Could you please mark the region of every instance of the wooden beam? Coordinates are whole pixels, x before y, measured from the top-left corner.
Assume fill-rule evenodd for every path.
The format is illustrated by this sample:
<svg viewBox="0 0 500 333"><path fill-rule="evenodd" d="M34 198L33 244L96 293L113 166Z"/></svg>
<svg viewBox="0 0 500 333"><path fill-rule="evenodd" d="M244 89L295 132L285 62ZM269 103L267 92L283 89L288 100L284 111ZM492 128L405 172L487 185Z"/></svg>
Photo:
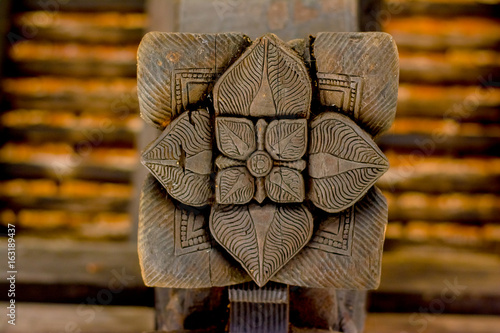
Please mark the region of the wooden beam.
<svg viewBox="0 0 500 333"><path fill-rule="evenodd" d="M117 284L119 279L125 288L130 288L144 286L141 276L136 245L126 242L101 242L66 240L54 240L18 237L17 260L22 265L17 276L19 283L30 284L74 284L95 285L104 287ZM7 249L6 239L0 239L0 252L5 258Z"/></svg>
<svg viewBox="0 0 500 333"><path fill-rule="evenodd" d="M39 333L60 332L82 332L105 333L137 333L154 329L154 309L145 307L107 306L93 305L84 303L79 305L35 303L16 303L17 317L15 322L15 326L7 323L7 319L0 322L0 331L7 333L14 333L31 332L35 330ZM4 310L9 304L3 301L0 305Z"/></svg>
<svg viewBox="0 0 500 333"><path fill-rule="evenodd" d="M460 84L480 84L482 80L489 80L493 83L499 81L500 77L500 70L499 61L500 53L489 50L453 50L449 52L436 53L416 52L412 52L400 50L400 82L455 85Z"/></svg>
<svg viewBox="0 0 500 333"><path fill-rule="evenodd" d="M71 173L67 175L58 173L58 170L50 165L46 165L31 163L14 163L0 162L0 169L3 173L0 173L0 180L19 178L33 179L42 178L46 178L55 179L66 178L101 181L122 183L126 183L130 182L133 170L120 169L118 168L103 166L96 166L81 164L71 169Z"/></svg>
<svg viewBox="0 0 500 333"><path fill-rule="evenodd" d="M144 0L82 0L60 1L49 1L27 0L23 0L21 1L16 1L14 8L16 11L37 10L44 10L49 12L68 11L88 11L92 12L101 11L136 12L140 12L144 11Z"/></svg>
<svg viewBox="0 0 500 333"><path fill-rule="evenodd" d="M386 0L384 9L392 15L403 16L431 15L442 17L470 16L493 17L500 17L500 8L498 0L487 1L465 0L460 1L448 0L422 0L412 1L390 0Z"/></svg>
<svg viewBox="0 0 500 333"><path fill-rule="evenodd" d="M431 314L420 313L412 314L370 313L367 317L364 333L390 333L413 332L438 333L500 333L500 317L496 316L474 315L476 316L466 315L457 315Z"/></svg>
<svg viewBox="0 0 500 333"><path fill-rule="evenodd" d="M463 286L457 289L461 296L470 295L485 295L499 297L500 293L498 286L500 279L500 255L493 253L476 252L465 249L458 249L453 247L422 245L420 246L402 246L392 249L388 249L384 252L383 259L381 283L377 292L387 292L404 294L411 293L430 295L438 295L451 284Z"/></svg>
<svg viewBox="0 0 500 333"><path fill-rule="evenodd" d="M144 287L138 262L136 245L125 242L101 242L58 240L18 237L19 246L17 255L18 261L24 264L18 275L18 282L26 284L81 284L107 286L117 275L124 274L127 278L127 288ZM386 249L383 258L381 283L379 291L383 292L440 294L444 281L457 278L459 283L467 286L463 294L499 296L498 282L500 278L500 255L480 252L465 248L461 250L447 246L408 245ZM6 256L6 239L0 239L0 256Z"/></svg>
<svg viewBox="0 0 500 333"><path fill-rule="evenodd" d="M488 193L478 194L451 193L435 194L428 194L416 192L409 192L398 194L394 194L385 192L389 205L389 220L394 221L429 221L456 222L474 224L482 224L488 222L498 223L500 220L500 196Z"/></svg>
<svg viewBox="0 0 500 333"><path fill-rule="evenodd" d="M393 36L398 46L398 50L433 51L445 51L451 49L493 49L498 50L500 47L500 23L495 19L490 19L483 17L473 17L467 16L455 17L444 19L430 15L434 13L428 13L429 16L394 18L385 22L383 30Z"/></svg>

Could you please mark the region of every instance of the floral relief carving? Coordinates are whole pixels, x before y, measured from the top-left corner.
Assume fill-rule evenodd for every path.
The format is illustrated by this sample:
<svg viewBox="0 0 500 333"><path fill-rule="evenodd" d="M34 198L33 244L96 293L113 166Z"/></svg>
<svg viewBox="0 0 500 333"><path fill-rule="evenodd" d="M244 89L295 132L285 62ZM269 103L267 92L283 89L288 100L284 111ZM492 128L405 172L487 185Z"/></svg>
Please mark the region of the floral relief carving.
<svg viewBox="0 0 500 333"><path fill-rule="evenodd" d="M337 257L357 256L356 237L378 239L383 232L383 212L381 195L373 187L374 183L388 168L388 161L370 135L357 124L369 120L360 106L363 91L371 92L360 74L330 73L318 75L319 103L329 103L314 111L315 117L309 121L313 87L311 77L303 59L288 45L270 33L256 40L226 69L205 70L215 78L202 89L214 84L209 107L182 111L181 106L197 105L195 100L183 104L175 111L180 113L166 125L162 134L142 153L142 162L163 187L170 198L184 205L177 213L176 237L185 237L175 241L175 256L193 256L199 251L227 251L260 287L269 281L313 285L310 281L302 283L289 275L299 271L308 260L315 266ZM367 199L376 206L376 225L365 234L356 234L355 223L369 224ZM196 215L183 211L188 206L207 211ZM202 96L206 90L190 92L192 86L186 85L189 96ZM212 237L218 243L219 249L210 245ZM336 282L322 282L317 285L335 285ZM181 100L186 96L174 96Z"/></svg>

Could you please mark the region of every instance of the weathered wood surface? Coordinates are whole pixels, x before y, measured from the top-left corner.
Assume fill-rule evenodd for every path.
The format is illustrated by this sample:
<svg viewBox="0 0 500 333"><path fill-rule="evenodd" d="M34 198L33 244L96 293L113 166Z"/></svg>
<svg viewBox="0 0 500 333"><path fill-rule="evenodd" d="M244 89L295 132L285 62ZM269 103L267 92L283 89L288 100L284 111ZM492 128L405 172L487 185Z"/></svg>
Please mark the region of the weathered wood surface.
<svg viewBox="0 0 500 333"><path fill-rule="evenodd" d="M392 15L405 16L409 17L423 15L432 15L438 17L446 18L458 16L474 16L491 17L495 18L500 17L500 11L497 0L480 2L473 0L456 1L454 0L441 0L437 1L431 0L404 1L398 0L386 0L383 9L389 11Z"/></svg>
<svg viewBox="0 0 500 333"><path fill-rule="evenodd" d="M460 159L454 159L445 156L437 157L416 157L410 154L388 154L390 166L391 166L387 173L382 176L377 182L377 186L383 190L394 193L400 193L408 191L427 193L444 194L454 192L477 194L490 192L495 193L500 193L500 159L493 157L486 158L472 157L464 157ZM428 149L433 149L430 145Z"/></svg>
<svg viewBox="0 0 500 333"><path fill-rule="evenodd" d="M195 31L213 32L232 31L244 31L252 40L268 32L274 33L284 40L290 40L296 38L307 38L310 34L314 35L322 31L358 31L358 1L342 0L308 1L303 0L291 1L283 1L261 0L250 2L245 1L221 2L208 2L201 0L182 0L179 6L179 20L177 29L172 31L190 32Z"/></svg>
<svg viewBox="0 0 500 333"><path fill-rule="evenodd" d="M229 287L230 314L229 323L229 332L248 333L289 333L289 288L287 285L271 283L260 289L255 283L251 282L240 285Z"/></svg>
<svg viewBox="0 0 500 333"><path fill-rule="evenodd" d="M17 303L19 312L23 319L16 322L16 326L8 325L6 321L0 322L0 329L6 333L22 333L30 331L36 326L37 332L46 333L65 330L65 325L75 322L76 327L80 328L82 333L129 333L146 332L165 333L169 331L154 331L154 309L142 307L106 307L90 305L82 309L80 305L63 304ZM475 315L457 315L441 314L426 321L425 331L431 333L500 333L500 320L497 316ZM392 314L376 313L368 313L364 333L399 333L405 331L410 332L423 327L423 321L416 326L409 321L411 313ZM291 326L291 333L331 333L333 330L302 328ZM94 320L87 322L87 316L83 317L78 314L77 309L95 314ZM217 332L217 330L191 331L178 330L177 333L200 333ZM8 303L1 303L2 308Z"/></svg>
<svg viewBox="0 0 500 333"><path fill-rule="evenodd" d="M79 0L48 2L40 2L36 0L23 0L21 1L16 1L13 5L13 11L30 10L45 10L49 12L52 11L63 11L76 12L80 11L85 12L106 11L129 12L142 12L144 9L144 0Z"/></svg>
<svg viewBox="0 0 500 333"><path fill-rule="evenodd" d="M385 34L320 33L312 45L298 41L286 44L271 34L258 38L247 48L249 41L242 34L186 34L150 33L143 39L139 51L139 101L143 118L152 125L165 131L144 151L142 160L165 190L151 178L145 183L140 214L139 249L145 280L148 285L177 288L218 286L244 282L249 277L233 265L219 245L240 264L260 287L271 281L304 286L373 289L378 283L386 206L381 194L372 188L373 184L387 169L387 161L370 137L388 129L394 117L397 89L397 55L392 39ZM316 102L309 134L307 125L312 94L310 70L319 72L311 78L319 81L320 97ZM214 155L211 147L216 145L220 154L216 160L215 185L210 184ZM311 207L285 205L310 202L318 208L311 216ZM313 235L313 216L321 226ZM369 251L353 244L371 243ZM305 195L305 181L309 181L310 193ZM366 61L365 53L372 54L373 63ZM215 140L210 134L215 122ZM309 175L302 174L306 163ZM380 60L387 66L374 66ZM317 58L311 63L311 53ZM364 275L355 280L352 275ZM371 264L356 265L357 261ZM343 138L350 144L341 144ZM334 278L328 272L337 272Z"/></svg>
<svg viewBox="0 0 500 333"><path fill-rule="evenodd" d="M121 242L116 243L67 240L48 240L33 238L19 238L15 239L21 244L17 249L17 260L24 265L17 275L18 283L51 284L72 284L93 285L105 287L120 277L124 288L145 286L141 278L136 245L131 243ZM2 253L6 254L7 244L6 239L2 239Z"/></svg>
<svg viewBox="0 0 500 333"><path fill-rule="evenodd" d="M36 78L7 78L3 80L4 99L12 109L65 110L98 110L102 112L106 110L105 114L111 114L117 117L138 113L136 78L124 78L120 79L112 78L95 79L89 78L85 79L43 76Z"/></svg>
<svg viewBox="0 0 500 333"><path fill-rule="evenodd" d="M396 17L389 20L384 24L383 30L393 36L397 42L399 49L422 51L445 51L451 49L494 49L498 50L500 47L500 24L498 20L481 17L471 17L469 13L467 16L447 18L445 19L431 16L415 17Z"/></svg>
<svg viewBox="0 0 500 333"><path fill-rule="evenodd" d="M402 118L406 117L455 119L458 121L487 123L489 122L496 123L500 117L500 89L491 85L492 81L488 81L488 77L479 82L480 86L471 85L463 86L458 85L454 86L424 85L402 83L399 87L397 117Z"/></svg>
<svg viewBox="0 0 500 333"><path fill-rule="evenodd" d="M481 194L445 193L443 194L424 194L416 192L410 192L399 194L393 194L386 193L389 204L389 218L394 221L429 221L458 222L474 224L481 224L491 222L498 223L500 214L500 195L487 193Z"/></svg>
<svg viewBox="0 0 500 333"><path fill-rule="evenodd" d="M401 50L399 53L401 82L406 83L415 83L436 84L451 85L458 84L465 85L482 84L481 79L491 79L491 82L498 82L500 78L500 67L499 62L500 54L498 51L486 50L452 50L449 52L433 53L427 54Z"/></svg>
<svg viewBox="0 0 500 333"><path fill-rule="evenodd" d="M154 329L154 313L153 309L145 307L106 306L87 304L58 304L36 303L22 303L16 302L17 317L15 326L8 324L6 319L0 322L0 330L5 333L22 333L35 331L41 333L78 331L84 333L137 333ZM0 303L2 308L6 308L9 304L5 302Z"/></svg>
<svg viewBox="0 0 500 333"><path fill-rule="evenodd" d="M115 45L138 44L144 33L146 26L146 14L142 13L94 12L57 12L57 14L47 14L42 11L30 11L26 12L18 13L13 17L13 32L22 35L24 31L36 31L36 41L68 42L77 43L102 43ZM50 20L40 20L40 17L50 17Z"/></svg>
<svg viewBox="0 0 500 333"><path fill-rule="evenodd" d="M492 249L480 250L471 245L463 246L458 252L456 246L433 245L407 245L389 246L383 256L381 285L372 298L378 293L405 295L427 295L439 297L445 280L452 282L456 277L459 283L468 286L463 292L462 298L458 298L455 305L464 309L469 295L478 297L484 301L490 297L488 302L495 305L499 298L498 281L500 277L500 260L497 255L485 252ZM105 288L114 277L113 270L119 275L125 274L127 284L126 289L144 287L138 262L136 245L127 243L111 243L46 239L24 238L19 238L18 261L23 263L23 268L18 275L18 283L23 284L42 284L65 285L77 284L98 286ZM311 322L304 315L292 317L292 323ZM298 300L303 299L304 288L292 294L292 298ZM0 255L6 255L6 240L1 240L0 245ZM317 320L324 323L325 317L319 312ZM467 311L478 311L469 306ZM299 308L295 311L303 310L298 301ZM323 297L330 297L324 293ZM65 263L63 268L61 262Z"/></svg>

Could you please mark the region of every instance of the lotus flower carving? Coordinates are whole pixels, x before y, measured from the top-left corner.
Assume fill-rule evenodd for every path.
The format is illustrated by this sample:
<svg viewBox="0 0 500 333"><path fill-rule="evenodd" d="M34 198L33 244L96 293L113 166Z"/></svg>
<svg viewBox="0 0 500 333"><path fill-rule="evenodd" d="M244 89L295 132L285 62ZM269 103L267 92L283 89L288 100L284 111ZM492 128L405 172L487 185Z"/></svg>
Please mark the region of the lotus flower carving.
<svg viewBox="0 0 500 333"><path fill-rule="evenodd" d="M354 205L364 197L378 179L388 168L388 161L373 140L371 135L361 128L354 117L336 111L344 106L338 105L325 109L311 111L313 88L310 70L297 52L271 33L254 41L215 81L213 89L207 85L207 91L211 93L210 106L189 108L189 97L184 104L187 109L171 119L161 135L142 153L142 162L165 189L168 196L187 207L209 208L207 233L228 253L232 256L260 287L270 280L283 281L278 273L309 243L324 242L318 235L314 236L316 214L324 214L331 225L338 225L339 239L325 241L325 246L338 246L340 255L349 255L348 237L352 238L352 224L342 216L352 217ZM342 87L337 90L321 90L322 100L341 101ZM361 82L360 77L350 80L351 87ZM337 74L336 84L341 85ZM330 84L322 79L321 84Z"/></svg>

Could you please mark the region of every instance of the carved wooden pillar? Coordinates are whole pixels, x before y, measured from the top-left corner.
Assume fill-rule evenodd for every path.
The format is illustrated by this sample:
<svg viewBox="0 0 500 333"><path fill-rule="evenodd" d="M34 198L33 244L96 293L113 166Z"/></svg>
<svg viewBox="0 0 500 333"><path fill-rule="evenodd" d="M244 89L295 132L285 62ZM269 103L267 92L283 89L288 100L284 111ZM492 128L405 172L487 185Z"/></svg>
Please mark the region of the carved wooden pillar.
<svg viewBox="0 0 500 333"><path fill-rule="evenodd" d="M252 280L263 289L235 287L228 292L232 302L230 327L241 333L242 317L265 326L246 328L248 332L286 332L288 320L286 285L310 288L296 293L295 299L317 309L322 288L353 290L336 292L336 303L330 298L323 324L303 314L292 319L292 325L326 327L345 332L356 332L362 329L363 311L357 311L364 296L356 291L376 288L379 283L382 248L387 217L387 203L374 183L388 168L387 160L372 138L390 127L395 114L398 79L398 64L396 48L390 35L380 33L321 33L307 40L294 40L286 44L271 33L252 41L240 33L209 34L149 33L139 47L138 81L141 115L145 121L163 132L143 152L142 161L151 173L144 185L141 198L139 234L139 253L144 281L151 286L174 288L206 288L238 285ZM171 321L179 323L162 329L208 328L222 325L215 315L201 327L188 327L186 317ZM213 312L223 313L224 301L216 296ZM183 307L196 308L196 293L190 303ZM262 308L276 320L266 321Z"/></svg>

